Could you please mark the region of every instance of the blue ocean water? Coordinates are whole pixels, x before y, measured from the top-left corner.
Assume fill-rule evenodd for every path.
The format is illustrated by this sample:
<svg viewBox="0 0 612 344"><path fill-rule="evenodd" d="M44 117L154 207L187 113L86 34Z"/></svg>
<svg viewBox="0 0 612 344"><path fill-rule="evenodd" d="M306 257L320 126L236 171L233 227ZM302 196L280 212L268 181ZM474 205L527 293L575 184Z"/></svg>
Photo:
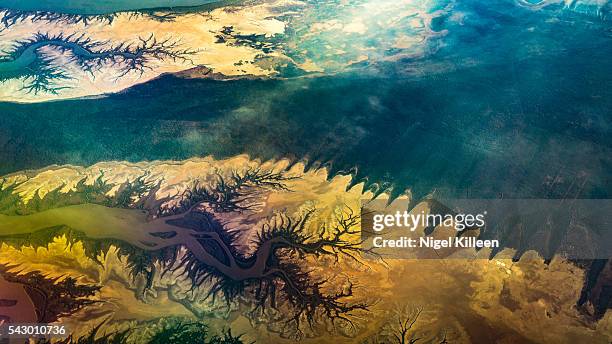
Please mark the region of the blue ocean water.
<svg viewBox="0 0 612 344"><path fill-rule="evenodd" d="M511 1L482 2L465 0L456 10L467 16L461 21L442 18L434 25L449 32L434 54L424 59L394 61L323 77L258 80L249 79L229 81L183 79L169 75L109 97L34 104L0 104L0 174L52 164L89 164L104 160L127 160L180 159L211 154L219 158L245 153L260 159L290 157L328 166L333 170L356 173L356 179L393 186L396 193L410 189L419 196L435 190L463 196L610 198L612 191L610 172L612 168L612 24L605 19L569 10L533 11L515 6Z"/></svg>

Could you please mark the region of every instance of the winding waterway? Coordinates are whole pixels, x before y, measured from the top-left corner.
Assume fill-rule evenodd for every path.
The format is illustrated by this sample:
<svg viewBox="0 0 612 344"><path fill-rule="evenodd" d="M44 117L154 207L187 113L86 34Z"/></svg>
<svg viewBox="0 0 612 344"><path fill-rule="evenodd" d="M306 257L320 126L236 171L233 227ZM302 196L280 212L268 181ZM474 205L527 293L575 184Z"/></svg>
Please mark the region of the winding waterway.
<svg viewBox="0 0 612 344"><path fill-rule="evenodd" d="M126 58L135 57L135 54L126 52L94 52L89 50L76 42L67 41L56 39L43 39L45 40L36 41L31 43L14 59L5 58L4 60L0 60L0 77L4 74L16 73L26 68L36 61L38 57L38 50L43 47L47 46L54 47L62 47L71 51L74 56L80 57L86 59L104 58L114 54L118 55L119 54L124 55Z"/></svg>

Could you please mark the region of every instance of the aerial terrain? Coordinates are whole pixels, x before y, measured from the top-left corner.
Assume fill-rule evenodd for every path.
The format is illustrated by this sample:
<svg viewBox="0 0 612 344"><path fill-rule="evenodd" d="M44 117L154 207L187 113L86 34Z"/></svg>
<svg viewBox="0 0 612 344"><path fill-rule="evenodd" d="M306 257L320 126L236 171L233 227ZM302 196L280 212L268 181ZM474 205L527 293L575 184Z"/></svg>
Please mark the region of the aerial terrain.
<svg viewBox="0 0 612 344"><path fill-rule="evenodd" d="M96 343L522 343L611 343L612 337L612 262L592 245L609 246L612 150L612 2L604 0L240 0L19 1L0 0L0 323L60 323L69 329L67 336L37 342ZM424 260L383 255L365 245L364 209L378 201L384 208L433 213L442 206L438 199L555 199L558 213L568 214L568 232L551 219L535 223L549 232L507 234L500 248L466 249ZM456 235L449 227L417 228L425 236ZM575 248L577 232L586 245Z"/></svg>

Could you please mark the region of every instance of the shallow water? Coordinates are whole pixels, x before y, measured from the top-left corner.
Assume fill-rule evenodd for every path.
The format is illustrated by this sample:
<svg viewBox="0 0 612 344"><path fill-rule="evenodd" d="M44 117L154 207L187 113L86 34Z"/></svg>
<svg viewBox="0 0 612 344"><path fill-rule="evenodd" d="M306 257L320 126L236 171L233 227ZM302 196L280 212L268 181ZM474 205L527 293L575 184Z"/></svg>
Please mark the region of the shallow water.
<svg viewBox="0 0 612 344"><path fill-rule="evenodd" d="M29 11L43 11L56 12L70 14L84 14L88 15L105 14L123 11L160 8L187 7L199 6L215 2L218 0L107 0L103 1L87 0L73 0L69 1L61 0L0 0L0 8L6 8L14 10Z"/></svg>

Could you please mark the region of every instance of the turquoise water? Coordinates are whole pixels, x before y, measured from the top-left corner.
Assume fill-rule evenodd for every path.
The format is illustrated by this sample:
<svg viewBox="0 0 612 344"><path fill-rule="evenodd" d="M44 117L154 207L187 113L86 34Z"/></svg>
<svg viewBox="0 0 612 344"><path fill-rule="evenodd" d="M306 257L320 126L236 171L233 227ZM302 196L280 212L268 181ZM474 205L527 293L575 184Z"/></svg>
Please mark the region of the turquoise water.
<svg viewBox="0 0 612 344"><path fill-rule="evenodd" d="M35 44L31 46L22 52L18 58L12 59L7 59L3 61L0 61L0 76L7 74L18 72L26 68L30 65L37 59L36 50L45 45L46 45L45 41L39 44Z"/></svg>
<svg viewBox="0 0 612 344"><path fill-rule="evenodd" d="M436 190L469 197L578 197L611 198L612 192L610 173L612 169L612 39L610 22L568 11L542 12L521 9L506 1L492 2L462 1L458 9L469 15L463 23L441 21L435 25L450 30L439 50L426 59L397 61L326 77L277 80L185 80L170 75L105 98L62 101L39 104L0 104L0 174L61 163L88 164L103 160L127 160L180 159L211 154L219 158L245 153L263 159L288 157L326 164L334 171L349 171L366 180L394 185L397 193L408 187L420 195Z"/></svg>
<svg viewBox="0 0 612 344"><path fill-rule="evenodd" d="M46 11L70 14L107 14L122 11L163 8L188 7L199 6L219 1L217 0L103 0L105 1L92 0L0 0L0 8L5 8L24 11Z"/></svg>

